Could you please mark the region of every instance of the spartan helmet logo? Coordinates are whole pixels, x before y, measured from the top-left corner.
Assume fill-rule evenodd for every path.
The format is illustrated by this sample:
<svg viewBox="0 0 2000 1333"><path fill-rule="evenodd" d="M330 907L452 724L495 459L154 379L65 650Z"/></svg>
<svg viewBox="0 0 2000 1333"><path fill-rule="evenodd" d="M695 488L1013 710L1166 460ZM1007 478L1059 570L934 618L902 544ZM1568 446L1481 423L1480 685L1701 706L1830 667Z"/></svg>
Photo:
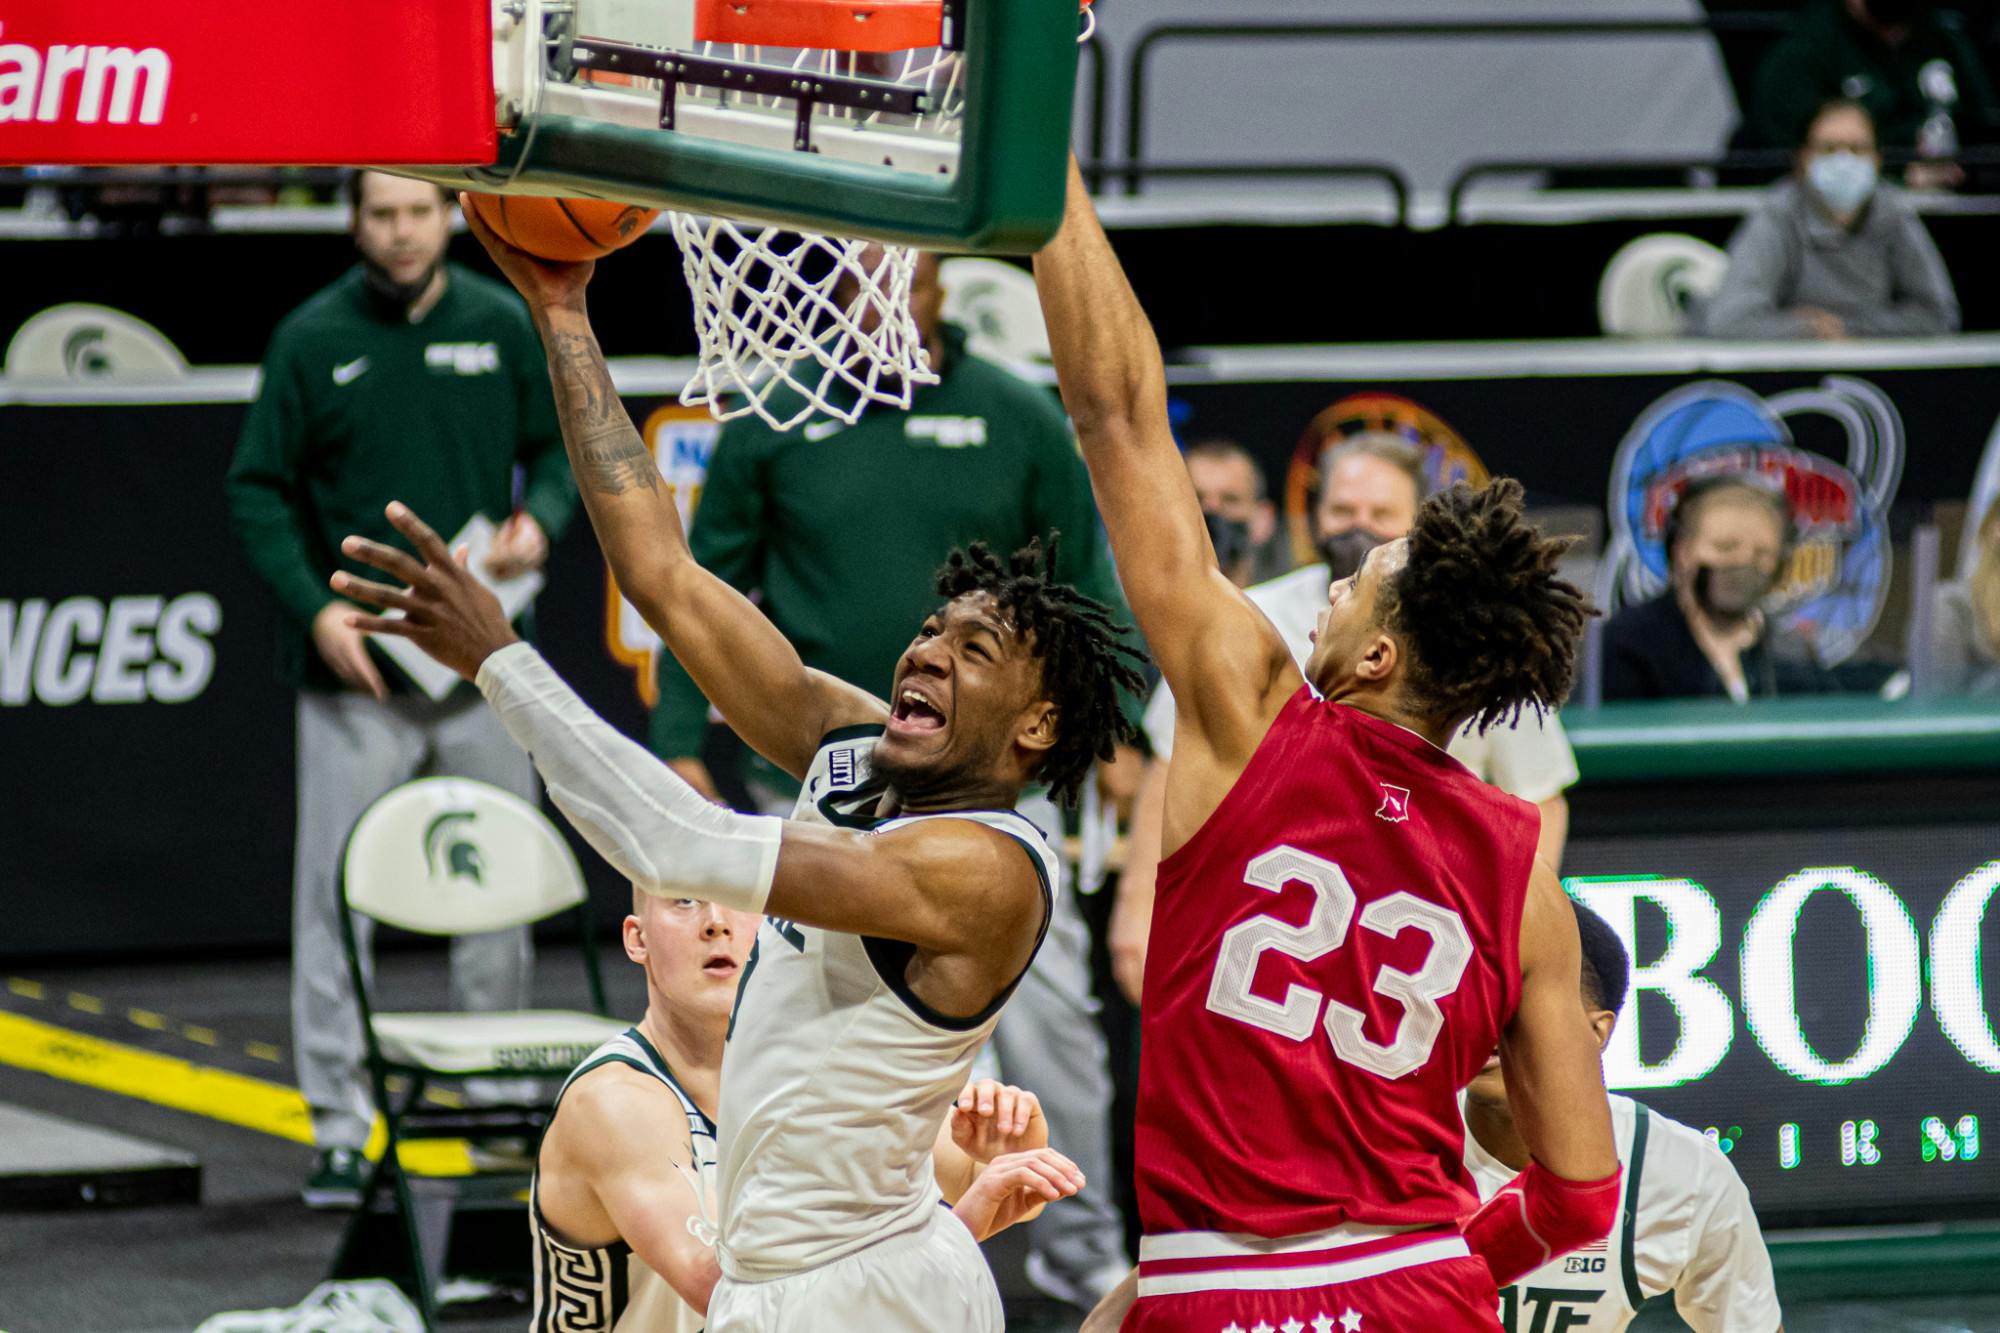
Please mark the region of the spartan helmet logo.
<svg viewBox="0 0 2000 1333"><path fill-rule="evenodd" d="M465 834L461 828L477 819L473 811L450 811L434 817L426 827L423 838L426 863L432 878L466 878L483 887L483 853Z"/></svg>

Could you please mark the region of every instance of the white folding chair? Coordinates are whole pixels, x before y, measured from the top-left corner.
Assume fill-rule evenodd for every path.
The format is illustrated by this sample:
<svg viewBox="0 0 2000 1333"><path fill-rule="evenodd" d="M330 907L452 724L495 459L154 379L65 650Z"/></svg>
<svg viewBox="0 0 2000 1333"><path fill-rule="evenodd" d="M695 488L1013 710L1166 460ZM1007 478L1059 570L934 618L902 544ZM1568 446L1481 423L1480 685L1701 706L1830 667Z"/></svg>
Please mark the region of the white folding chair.
<svg viewBox="0 0 2000 1333"><path fill-rule="evenodd" d="M398 1161L398 1145L414 1138L462 1137L472 1141L532 1138L547 1121L547 1103L440 1110L422 1105L424 1091L435 1078L551 1078L566 1075L592 1050L629 1025L609 1018L591 930L586 888L576 860L560 833L535 806L490 784L463 778L428 778L398 786L369 806L350 833L341 866L343 943L361 1014L369 1074L387 1132L383 1155L372 1167L335 1267L339 1269L386 1176L391 1176L419 1304L428 1325L436 1320L433 1263L428 1262L407 1175ZM435 938L496 931L540 921L573 910L595 1012L544 1010L501 1012L380 1012L369 994L352 914Z"/></svg>

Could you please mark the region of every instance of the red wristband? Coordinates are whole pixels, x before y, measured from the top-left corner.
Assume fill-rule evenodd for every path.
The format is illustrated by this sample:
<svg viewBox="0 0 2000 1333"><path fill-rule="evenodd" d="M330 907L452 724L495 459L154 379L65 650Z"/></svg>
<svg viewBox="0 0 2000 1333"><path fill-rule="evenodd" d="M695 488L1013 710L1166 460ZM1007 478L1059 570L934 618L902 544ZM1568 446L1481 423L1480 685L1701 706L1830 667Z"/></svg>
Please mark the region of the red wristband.
<svg viewBox="0 0 2000 1333"><path fill-rule="evenodd" d="M1486 1261L1497 1285L1505 1286L1568 1252L1607 1235L1617 1214L1623 1166L1601 1180L1580 1182L1559 1177L1532 1160L1526 1169L1467 1220L1463 1230L1470 1249Z"/></svg>

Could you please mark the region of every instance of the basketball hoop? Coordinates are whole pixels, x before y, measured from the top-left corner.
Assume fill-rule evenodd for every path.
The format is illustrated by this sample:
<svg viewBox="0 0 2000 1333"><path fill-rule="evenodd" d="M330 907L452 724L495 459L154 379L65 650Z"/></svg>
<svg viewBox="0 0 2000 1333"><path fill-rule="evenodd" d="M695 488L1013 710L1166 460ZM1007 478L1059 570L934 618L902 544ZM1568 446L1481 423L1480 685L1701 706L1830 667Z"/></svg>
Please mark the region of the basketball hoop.
<svg viewBox="0 0 2000 1333"><path fill-rule="evenodd" d="M926 174L951 174L962 144L967 96L959 0L695 0L691 52L667 52L578 35L568 49L576 71L636 78L633 89L658 97L659 128L772 147L773 132L789 136L791 150ZM781 432L817 415L853 424L872 404L907 410L916 387L937 382L909 305L917 249L727 215L669 212L694 305L699 364L680 398L725 420L753 413Z"/></svg>

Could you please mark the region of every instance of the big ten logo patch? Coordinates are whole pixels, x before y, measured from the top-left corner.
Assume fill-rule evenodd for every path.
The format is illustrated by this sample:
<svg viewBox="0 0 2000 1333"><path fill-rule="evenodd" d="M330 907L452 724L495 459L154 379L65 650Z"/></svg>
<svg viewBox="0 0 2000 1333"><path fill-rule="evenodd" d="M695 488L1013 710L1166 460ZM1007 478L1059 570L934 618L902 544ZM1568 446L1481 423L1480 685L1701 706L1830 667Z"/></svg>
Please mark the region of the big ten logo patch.
<svg viewBox="0 0 2000 1333"><path fill-rule="evenodd" d="M1608 500L1613 532L1603 565L1596 600L1611 609L1655 597L1668 586L1670 553L1665 545L1670 516L1688 483L1718 476L1753 474L1786 496L1798 537L1770 605L1830 666L1852 655L1874 629L1887 598L1892 559L1886 515L1900 481L1905 448L1904 427L1892 402L1873 383L1832 375L1815 386L1764 397L1731 382L1705 381L1685 386L1657 400L1636 421L1615 454Z"/></svg>
<svg viewBox="0 0 2000 1333"><path fill-rule="evenodd" d="M501 365L497 344L490 342L474 343L431 343L425 347L425 360L427 368L434 372L450 372L460 376L473 376L498 372Z"/></svg>
<svg viewBox="0 0 2000 1333"><path fill-rule="evenodd" d="M641 434L675 503L684 531L689 531L721 427L706 407L668 403L647 415ZM662 642L622 593L607 566L606 577L606 647L614 660L634 671L636 692L649 709L658 703L657 671Z"/></svg>
<svg viewBox="0 0 2000 1333"><path fill-rule="evenodd" d="M1317 414L1304 430L1289 465L1284 488L1284 508L1288 536L1296 562L1303 564L1319 561L1312 516L1320 490L1319 466L1322 455L1332 446L1361 436L1393 435L1416 447L1422 455L1428 492L1442 490L1461 480L1475 487L1486 485L1490 475L1484 463L1453 427L1419 403L1395 394L1363 393L1340 399Z"/></svg>

